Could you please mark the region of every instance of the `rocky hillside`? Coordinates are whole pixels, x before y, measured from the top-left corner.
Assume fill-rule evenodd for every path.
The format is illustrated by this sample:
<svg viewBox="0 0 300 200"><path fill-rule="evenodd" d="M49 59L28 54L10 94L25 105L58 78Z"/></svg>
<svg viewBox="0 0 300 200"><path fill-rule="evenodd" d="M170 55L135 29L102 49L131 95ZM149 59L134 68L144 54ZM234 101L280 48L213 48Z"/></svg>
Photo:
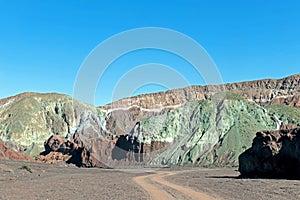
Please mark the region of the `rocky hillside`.
<svg viewBox="0 0 300 200"><path fill-rule="evenodd" d="M284 118L285 121L300 122L298 115L287 115L286 113L281 116L281 110L271 108L264 108L253 103L245 100L234 93L225 93L225 97L221 94L217 94L211 99L190 102L179 108L164 114L146 119L141 120L132 131L130 136L146 144L150 144L156 142L169 143L168 147L153 158L151 162L155 164L163 163L171 165L178 164L193 164L208 165L212 164L221 165L233 165L237 164L237 158L242 151L250 147L256 132L263 129L273 130L278 129L282 122L277 116ZM285 116L289 116L289 120L286 120ZM298 111L295 107L290 109ZM222 97L220 102L220 96Z"/></svg>
<svg viewBox="0 0 300 200"><path fill-rule="evenodd" d="M256 131L268 129L273 130L277 129L283 124L300 124L299 102L300 80L300 75L295 75L279 80L268 79L257 81L211 86L193 86L164 92L142 95L125 99L97 108L74 100L69 96L58 94L48 94L26 93L0 100L0 139L11 144L13 149L34 157L44 150L44 142L53 135L64 139L60 148L65 149L65 144L73 144L77 147L71 151L50 153L51 151L39 157L43 162L53 162L46 159L54 159L59 154L62 161L72 157L74 152L82 152L78 155L84 155L85 162L78 162L85 166L111 166L130 165L134 163L160 165L186 164L197 165L236 165L239 153L250 147Z"/></svg>
<svg viewBox="0 0 300 200"><path fill-rule="evenodd" d="M123 134L129 131L132 126L142 119L150 116L159 115L179 107L190 101L210 99L213 94L220 92L233 92L240 95L245 99L256 104L263 106L271 104L283 104L295 107L300 108L300 74L290 76L279 80L271 79L267 79L254 81L235 83L220 85L198 86L191 86L186 88L171 90L163 92L141 95L123 99L101 107L99 108L105 112L110 113L109 118L107 122L106 127L110 132L118 134L118 133Z"/></svg>
<svg viewBox="0 0 300 200"><path fill-rule="evenodd" d="M16 96L1 100L0 109L0 137L4 142L8 141L15 144L15 150L19 151L31 156L37 156L44 148L44 141L54 134L58 136L65 137L74 133L79 124L82 113L88 111L98 113L97 109L91 106L75 101L74 104L72 98L68 96L59 94L47 94L25 93Z"/></svg>
<svg viewBox="0 0 300 200"><path fill-rule="evenodd" d="M288 111L285 104L281 110L281 107L274 109L275 104L268 107L263 107L248 101L234 93L229 92L215 94L212 98L205 100L191 101L180 107L162 114L143 119L135 124L130 132L123 135L116 135L111 133L102 126L101 117L92 113L85 114L80 125L71 139L72 142L84 149L92 158L96 159L101 163L111 167L117 167L129 165L152 165L156 166L165 165L219 165L221 166L238 164L238 156L245 150L250 147L253 139L257 131L266 129L273 130L279 129L283 125L283 121L300 123L298 115L289 115L289 112L294 113L300 110L290 107Z"/></svg>

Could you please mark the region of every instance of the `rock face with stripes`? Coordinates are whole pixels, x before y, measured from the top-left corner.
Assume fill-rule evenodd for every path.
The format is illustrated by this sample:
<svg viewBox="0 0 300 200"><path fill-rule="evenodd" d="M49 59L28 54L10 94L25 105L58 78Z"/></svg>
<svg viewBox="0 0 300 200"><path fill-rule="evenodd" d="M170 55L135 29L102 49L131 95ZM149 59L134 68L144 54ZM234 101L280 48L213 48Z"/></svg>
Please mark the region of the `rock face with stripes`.
<svg viewBox="0 0 300 200"><path fill-rule="evenodd" d="M268 107L262 107L246 100L234 93L220 93L215 95L210 99L190 102L180 107L166 113L141 120L134 125L131 131L123 135L115 135L106 130L101 121L101 117L92 113L88 113L84 115L78 128L71 138L71 141L87 150L88 154L100 162L111 167L116 167L132 165L149 165L153 166L170 165L217 165L222 166L238 164L238 155L250 147L257 131L266 129L275 130L284 122L277 117L279 110L275 109L270 112ZM287 112L285 116L290 116ZM291 119L296 121L299 119Z"/></svg>
<svg viewBox="0 0 300 200"><path fill-rule="evenodd" d="M221 92L232 92L237 94L247 100L261 106L265 106L273 104L277 104L288 105L292 107L300 108L300 74L295 75L280 79L268 79L244 82L234 83L219 85L197 86L192 86L184 88L149 94L145 94L127 98L99 107L102 110L110 114L109 115L106 126L107 130L116 134L127 134L135 124L141 120L153 116L160 115L180 107L187 103L187 102L210 99L215 94Z"/></svg>

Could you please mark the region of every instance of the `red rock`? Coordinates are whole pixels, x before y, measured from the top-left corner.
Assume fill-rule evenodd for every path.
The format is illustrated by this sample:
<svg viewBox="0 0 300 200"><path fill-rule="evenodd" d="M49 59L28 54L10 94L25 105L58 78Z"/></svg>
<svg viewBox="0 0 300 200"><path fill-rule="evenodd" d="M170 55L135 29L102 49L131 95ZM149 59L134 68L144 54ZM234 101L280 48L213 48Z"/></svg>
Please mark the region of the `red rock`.
<svg viewBox="0 0 300 200"><path fill-rule="evenodd" d="M19 152L14 151L5 145L5 144L1 139L0 141L0 160L7 160L5 159L12 160L20 160L35 161L30 157L25 155Z"/></svg>

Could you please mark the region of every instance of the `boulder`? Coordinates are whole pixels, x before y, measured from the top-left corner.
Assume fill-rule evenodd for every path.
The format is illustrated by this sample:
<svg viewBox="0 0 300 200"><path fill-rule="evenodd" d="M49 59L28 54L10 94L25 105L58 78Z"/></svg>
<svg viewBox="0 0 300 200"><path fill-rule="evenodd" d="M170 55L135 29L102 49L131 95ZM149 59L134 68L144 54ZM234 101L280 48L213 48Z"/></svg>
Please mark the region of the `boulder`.
<svg viewBox="0 0 300 200"><path fill-rule="evenodd" d="M242 177L248 177L253 178L257 177L268 178L279 178L296 179L300 179L300 127L292 129L284 129L273 131L263 131L257 132L252 144L252 147L247 150L239 156L239 170Z"/></svg>

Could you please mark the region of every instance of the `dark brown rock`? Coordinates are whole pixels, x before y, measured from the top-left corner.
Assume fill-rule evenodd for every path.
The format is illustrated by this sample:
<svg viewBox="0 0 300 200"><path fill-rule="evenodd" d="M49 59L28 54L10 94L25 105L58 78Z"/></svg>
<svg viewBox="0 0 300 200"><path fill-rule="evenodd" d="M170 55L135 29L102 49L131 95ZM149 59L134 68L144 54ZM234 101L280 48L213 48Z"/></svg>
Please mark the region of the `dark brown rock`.
<svg viewBox="0 0 300 200"><path fill-rule="evenodd" d="M65 140L67 139L57 137L55 136L51 136L45 143L45 151L40 154L35 160L47 163L56 163L61 162L63 161L67 163L74 164L79 167L97 167L106 168L106 166L94 157L91 155L90 151L83 146L77 144L71 141Z"/></svg>
<svg viewBox="0 0 300 200"><path fill-rule="evenodd" d="M242 177L256 177L277 178L300 179L300 127L293 129L285 129L274 131L262 131L257 133L255 137L251 148L247 150L239 156L239 170Z"/></svg>

